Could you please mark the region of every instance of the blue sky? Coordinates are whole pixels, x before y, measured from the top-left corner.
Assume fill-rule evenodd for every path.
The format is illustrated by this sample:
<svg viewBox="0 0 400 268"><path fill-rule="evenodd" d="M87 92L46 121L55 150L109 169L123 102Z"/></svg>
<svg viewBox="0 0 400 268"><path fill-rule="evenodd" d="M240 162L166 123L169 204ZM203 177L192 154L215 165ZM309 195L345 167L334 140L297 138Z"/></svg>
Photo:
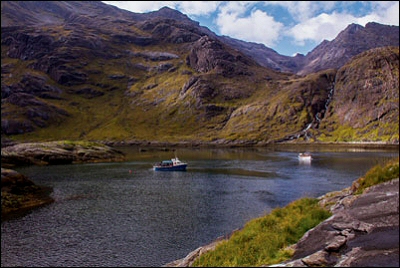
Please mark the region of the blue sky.
<svg viewBox="0 0 400 268"><path fill-rule="evenodd" d="M205 26L218 35L225 35L245 41L259 43L273 49L280 54L290 56L300 53L305 55L313 49L324 40L332 40L352 22L364 26L369 22L377 22L383 24L399 26L399 1L102 1L107 4L138 13L144 13L157 10L165 6L178 10L193 20L199 22L201 26Z"/></svg>

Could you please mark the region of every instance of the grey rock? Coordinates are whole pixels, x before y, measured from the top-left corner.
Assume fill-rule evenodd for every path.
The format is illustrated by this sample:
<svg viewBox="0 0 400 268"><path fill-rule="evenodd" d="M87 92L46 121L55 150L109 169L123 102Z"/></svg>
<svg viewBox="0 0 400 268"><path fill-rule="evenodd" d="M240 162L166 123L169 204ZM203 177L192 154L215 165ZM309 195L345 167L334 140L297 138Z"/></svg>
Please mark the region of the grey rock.
<svg viewBox="0 0 400 268"><path fill-rule="evenodd" d="M313 267L317 266L348 267L399 267L399 178L373 186L360 195L354 195L351 187L339 192L332 192L320 197L320 204L330 210L334 214L306 233L296 244L291 246L295 251L292 259L286 262L272 265L267 267ZM217 241L209 245L201 247L190 253L184 258L164 265L168 267L188 267L203 253L214 248Z"/></svg>

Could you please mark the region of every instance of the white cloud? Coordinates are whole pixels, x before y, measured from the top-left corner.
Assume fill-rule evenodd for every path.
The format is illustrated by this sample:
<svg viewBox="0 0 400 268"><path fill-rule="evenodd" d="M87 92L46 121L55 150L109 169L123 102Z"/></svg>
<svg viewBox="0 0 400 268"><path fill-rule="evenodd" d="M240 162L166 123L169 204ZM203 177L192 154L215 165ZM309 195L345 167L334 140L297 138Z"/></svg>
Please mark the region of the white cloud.
<svg viewBox="0 0 400 268"><path fill-rule="evenodd" d="M376 22L386 24L399 25L399 2L384 2L382 3L374 3L373 11L363 16L357 17L347 12L341 13L333 12L329 14L323 13L319 15L300 22L296 25L286 31L286 33L294 39L297 45L304 45L306 41L311 41L316 43L320 43L324 40L332 40L350 24L355 23L364 26L369 22Z"/></svg>
<svg viewBox="0 0 400 268"><path fill-rule="evenodd" d="M180 1L178 4L179 8L181 12L187 15L192 15L199 16L203 15L207 16L212 13L216 11L221 2L217 1Z"/></svg>
<svg viewBox="0 0 400 268"><path fill-rule="evenodd" d="M140 13L152 11L157 10L165 6L171 5L172 2L164 1L102 1L107 4L116 6L122 9L124 9L128 10L132 12Z"/></svg>
<svg viewBox="0 0 400 268"><path fill-rule="evenodd" d="M285 26L281 23L276 21L270 16L265 12L254 8L249 15L244 15L250 5L255 3L253 2L230 2L229 4L220 8L220 12L217 16L216 23L221 34L242 40L264 44L271 47L278 41L281 30Z"/></svg>
<svg viewBox="0 0 400 268"><path fill-rule="evenodd" d="M383 24L394 25L399 26L399 2L397 1L377 1L372 3L373 10L375 11L371 14L373 14L377 17L375 21Z"/></svg>
<svg viewBox="0 0 400 268"><path fill-rule="evenodd" d="M307 40L319 43L325 39L330 40L334 39L340 31L344 30L350 23L354 22L354 17L350 15L346 14L340 14L333 12L335 13L329 14L323 13L317 16L296 25L287 32L292 37L293 37L297 45L303 45Z"/></svg>
<svg viewBox="0 0 400 268"><path fill-rule="evenodd" d="M315 16L319 12L329 12L333 10L337 1L266 1L262 3L266 6L280 6L287 10L290 14L293 20L298 22L307 20Z"/></svg>
<svg viewBox="0 0 400 268"><path fill-rule="evenodd" d="M224 14L228 13L231 14L243 15L248 9L252 7L256 2L242 1L225 1L224 3L223 1L219 7L220 12Z"/></svg>
<svg viewBox="0 0 400 268"><path fill-rule="evenodd" d="M276 50L280 50L284 47L300 51L313 45L317 45L324 40L332 40L351 23L356 23L363 26L370 21L391 25L399 25L399 1L393 1L104 1L104 2L133 12L142 13L158 10L165 6L178 10L194 20L201 21L217 34L225 35L245 41L261 43ZM295 44L298 48L292 48ZM294 41L290 45L289 41Z"/></svg>

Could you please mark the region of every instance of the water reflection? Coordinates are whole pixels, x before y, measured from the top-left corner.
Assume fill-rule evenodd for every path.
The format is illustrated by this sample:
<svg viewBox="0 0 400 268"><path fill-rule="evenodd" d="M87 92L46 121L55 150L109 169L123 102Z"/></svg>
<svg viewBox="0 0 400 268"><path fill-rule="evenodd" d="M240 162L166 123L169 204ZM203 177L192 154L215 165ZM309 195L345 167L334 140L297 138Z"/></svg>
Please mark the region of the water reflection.
<svg viewBox="0 0 400 268"><path fill-rule="evenodd" d="M280 151L257 149L194 149L180 149L175 151L139 150L135 148L121 148L129 154L127 162L115 163L22 167L17 170L31 178L35 183L53 187L56 202L46 207L36 210L22 218L2 223L2 266L158 266L183 257L191 251L244 225L248 220L269 213L273 208L286 205L292 201L305 196L315 197L350 186L353 181L381 160L399 153L388 151L337 152L312 151L314 159L310 165L300 165L297 157L299 150ZM174 157L175 153L189 164L187 172L154 172L151 166L157 161Z"/></svg>

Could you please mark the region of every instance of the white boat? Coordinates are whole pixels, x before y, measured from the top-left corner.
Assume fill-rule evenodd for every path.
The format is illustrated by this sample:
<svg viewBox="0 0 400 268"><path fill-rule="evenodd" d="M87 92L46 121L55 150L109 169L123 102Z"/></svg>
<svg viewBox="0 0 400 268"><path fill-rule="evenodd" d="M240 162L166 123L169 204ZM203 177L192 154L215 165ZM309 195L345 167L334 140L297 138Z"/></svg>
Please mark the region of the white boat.
<svg viewBox="0 0 400 268"><path fill-rule="evenodd" d="M155 171L186 171L187 163L181 161L176 157L169 160L164 160L152 166Z"/></svg>
<svg viewBox="0 0 400 268"><path fill-rule="evenodd" d="M311 162L312 158L311 154L309 153L299 153L298 158L300 162L309 163Z"/></svg>

